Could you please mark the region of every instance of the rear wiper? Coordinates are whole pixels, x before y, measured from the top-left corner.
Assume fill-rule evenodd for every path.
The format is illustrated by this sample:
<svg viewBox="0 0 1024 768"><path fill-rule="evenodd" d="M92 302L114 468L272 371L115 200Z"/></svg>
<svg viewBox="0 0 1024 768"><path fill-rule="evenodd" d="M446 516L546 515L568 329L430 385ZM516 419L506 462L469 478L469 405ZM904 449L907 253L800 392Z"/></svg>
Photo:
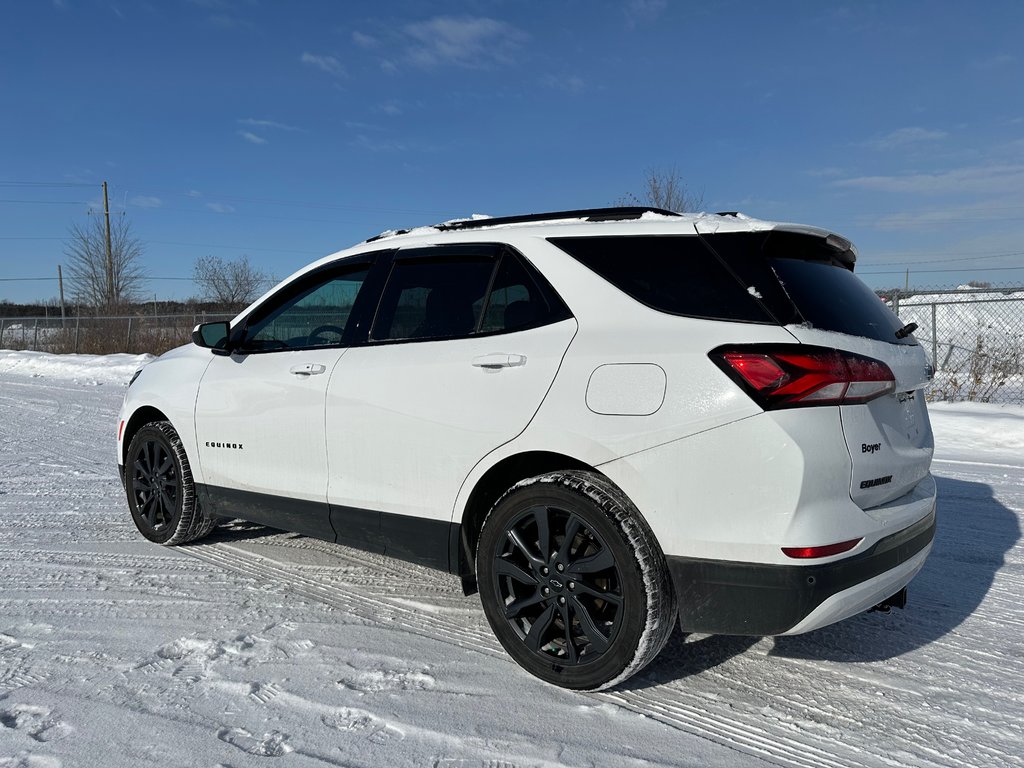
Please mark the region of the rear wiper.
<svg viewBox="0 0 1024 768"><path fill-rule="evenodd" d="M910 322L895 332L895 336L899 339L903 339L918 329L918 324L914 322Z"/></svg>

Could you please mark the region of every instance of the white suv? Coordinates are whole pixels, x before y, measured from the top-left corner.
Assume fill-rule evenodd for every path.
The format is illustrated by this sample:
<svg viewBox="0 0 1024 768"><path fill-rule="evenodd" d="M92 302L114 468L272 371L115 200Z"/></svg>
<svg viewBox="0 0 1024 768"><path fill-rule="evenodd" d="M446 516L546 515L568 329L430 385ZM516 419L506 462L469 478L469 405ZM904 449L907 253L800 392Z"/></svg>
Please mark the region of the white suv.
<svg viewBox="0 0 1024 768"><path fill-rule="evenodd" d="M222 518L239 518L427 564L459 575L468 595L479 588L485 613L499 640L518 663L544 680L573 689L598 689L619 683L656 657L678 620L683 631L755 635L801 634L881 604L899 605L932 546L936 490L929 469L934 443L922 391L931 374L924 352L889 309L853 274L855 251L847 240L816 228L759 221L738 214L684 215L650 209L620 208L453 222L409 231L389 232L312 264L281 283L231 322L197 326L192 344L169 352L137 372L120 413L118 456L134 523L153 542L176 544L202 537Z"/></svg>

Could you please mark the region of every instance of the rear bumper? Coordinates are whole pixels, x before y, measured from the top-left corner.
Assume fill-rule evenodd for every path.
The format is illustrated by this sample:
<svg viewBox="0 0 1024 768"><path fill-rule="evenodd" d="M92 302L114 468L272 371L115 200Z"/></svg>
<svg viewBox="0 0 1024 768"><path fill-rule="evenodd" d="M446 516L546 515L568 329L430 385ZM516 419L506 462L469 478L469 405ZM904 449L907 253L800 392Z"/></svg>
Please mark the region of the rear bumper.
<svg viewBox="0 0 1024 768"><path fill-rule="evenodd" d="M684 631L723 634L765 636L806 632L859 613L897 592L910 581L924 563L935 533L934 505L931 512L917 523L880 540L868 550L848 558L820 565L772 565L669 556L667 561L679 602L680 626Z"/></svg>

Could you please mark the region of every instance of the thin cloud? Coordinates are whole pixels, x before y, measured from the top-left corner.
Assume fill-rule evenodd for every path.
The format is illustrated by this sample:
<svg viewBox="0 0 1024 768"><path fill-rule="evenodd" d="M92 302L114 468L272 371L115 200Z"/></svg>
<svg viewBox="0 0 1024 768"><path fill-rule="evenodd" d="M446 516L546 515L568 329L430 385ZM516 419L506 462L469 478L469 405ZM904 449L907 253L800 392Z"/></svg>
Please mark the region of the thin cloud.
<svg viewBox="0 0 1024 768"><path fill-rule="evenodd" d="M1017 61L1017 57L1009 54L998 54L972 62L972 68L979 70L990 70L1000 68L1012 64Z"/></svg>
<svg viewBox="0 0 1024 768"><path fill-rule="evenodd" d="M239 124L254 128L263 129L272 129L293 132L303 132L303 128L271 120L251 118L238 119Z"/></svg>
<svg viewBox="0 0 1024 768"><path fill-rule="evenodd" d="M193 198L197 198L202 197L202 192L197 190L193 189L185 193L187 197Z"/></svg>
<svg viewBox="0 0 1024 768"><path fill-rule="evenodd" d="M403 152L408 151L410 147L405 142L390 140L383 140L372 138L363 134L358 134L351 143L356 148L375 153L386 153Z"/></svg>
<svg viewBox="0 0 1024 768"><path fill-rule="evenodd" d="M353 31L351 34L352 41L358 46L365 49L369 49L377 47L379 45L379 41L374 36L357 31Z"/></svg>
<svg viewBox="0 0 1024 768"><path fill-rule="evenodd" d="M576 75L556 75L548 74L543 77L541 82L546 87L570 93L581 93L586 90L586 83L582 78Z"/></svg>
<svg viewBox="0 0 1024 768"><path fill-rule="evenodd" d="M161 207L164 204L161 198L155 196L137 195L139 196L134 196L128 200L129 204L136 207L152 209Z"/></svg>
<svg viewBox="0 0 1024 768"><path fill-rule="evenodd" d="M910 212L899 212L886 215L868 223L881 230L931 230L940 226L957 225L1000 220L1006 217L1006 208L992 207L989 203L976 203L952 208Z"/></svg>
<svg viewBox="0 0 1024 768"><path fill-rule="evenodd" d="M380 104L375 107L375 111L390 116L397 116L403 113L402 108L398 102L393 100L389 100Z"/></svg>
<svg viewBox="0 0 1024 768"><path fill-rule="evenodd" d="M205 204L207 209L216 213L226 214L235 212L235 208L232 206L224 203L214 202Z"/></svg>
<svg viewBox="0 0 1024 768"><path fill-rule="evenodd" d="M347 76L347 72L342 64L336 57L329 55L320 55L304 52L300 58L301 63L311 66L335 77L341 78Z"/></svg>
<svg viewBox="0 0 1024 768"><path fill-rule="evenodd" d="M937 173L919 173L885 176L864 176L838 180L832 183L833 187L892 193L929 194L967 193L980 194L1014 194L1024 188L1024 164L1004 164L1002 165L970 166Z"/></svg>
<svg viewBox="0 0 1024 768"><path fill-rule="evenodd" d="M508 64L514 60L514 54L528 38L525 32L506 22L494 18L439 16L431 19L406 25L403 32L413 41L406 58L414 65L423 68L433 68L445 65L450 65L468 68L484 68L496 64Z"/></svg>
<svg viewBox="0 0 1024 768"><path fill-rule="evenodd" d="M257 145L262 145L267 143L266 139L249 131L239 131L237 134L250 143Z"/></svg>
<svg viewBox="0 0 1024 768"><path fill-rule="evenodd" d="M370 123L355 121L345 121L344 124L346 128L355 131L363 131L384 132L386 129L382 126Z"/></svg>
<svg viewBox="0 0 1024 768"><path fill-rule="evenodd" d="M929 143L942 140L948 137L948 133L944 131L928 129L920 127L905 127L890 132L866 142L866 145L877 150L890 150L925 143Z"/></svg>

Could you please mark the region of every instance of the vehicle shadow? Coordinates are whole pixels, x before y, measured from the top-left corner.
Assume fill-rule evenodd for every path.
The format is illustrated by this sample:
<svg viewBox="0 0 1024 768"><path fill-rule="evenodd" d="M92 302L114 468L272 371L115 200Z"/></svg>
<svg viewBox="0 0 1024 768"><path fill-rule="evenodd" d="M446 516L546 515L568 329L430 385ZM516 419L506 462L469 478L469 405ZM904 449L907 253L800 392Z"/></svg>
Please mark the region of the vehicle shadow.
<svg viewBox="0 0 1024 768"><path fill-rule="evenodd" d="M940 477L938 483L937 530L932 551L923 569L910 584L907 608L889 613L869 612L803 635L775 637L769 655L797 659L848 662L875 662L893 658L931 643L951 632L970 616L984 600L1007 554L1022 537L1019 516L994 498L990 486L980 483ZM709 636L687 641L685 635L677 631L657 659L640 674L620 686L621 690L641 689L686 678L713 668L744 652L762 640L758 637Z"/></svg>
<svg viewBox="0 0 1024 768"><path fill-rule="evenodd" d="M238 519L225 521L213 529L208 535L197 541L191 542L184 546L201 546L216 543L226 543L263 538L284 534L289 532L256 523L252 523ZM300 534L290 534L296 536Z"/></svg>
<svg viewBox="0 0 1024 768"><path fill-rule="evenodd" d="M869 662L893 658L933 642L954 630L979 607L992 585L996 574L1004 564L1004 557L1022 537L1018 515L995 499L990 486L982 483L938 477L937 530L932 551L923 569L909 585L907 608L886 614L876 612L860 615L828 627L803 635L776 638L771 655L793 658L853 662Z"/></svg>
<svg viewBox="0 0 1024 768"><path fill-rule="evenodd" d="M639 690L672 682L708 671L745 652L760 641L761 637L715 635L701 636L698 640L687 639L688 635L677 629L672 635L665 647L655 660L638 674L612 689L622 691Z"/></svg>

